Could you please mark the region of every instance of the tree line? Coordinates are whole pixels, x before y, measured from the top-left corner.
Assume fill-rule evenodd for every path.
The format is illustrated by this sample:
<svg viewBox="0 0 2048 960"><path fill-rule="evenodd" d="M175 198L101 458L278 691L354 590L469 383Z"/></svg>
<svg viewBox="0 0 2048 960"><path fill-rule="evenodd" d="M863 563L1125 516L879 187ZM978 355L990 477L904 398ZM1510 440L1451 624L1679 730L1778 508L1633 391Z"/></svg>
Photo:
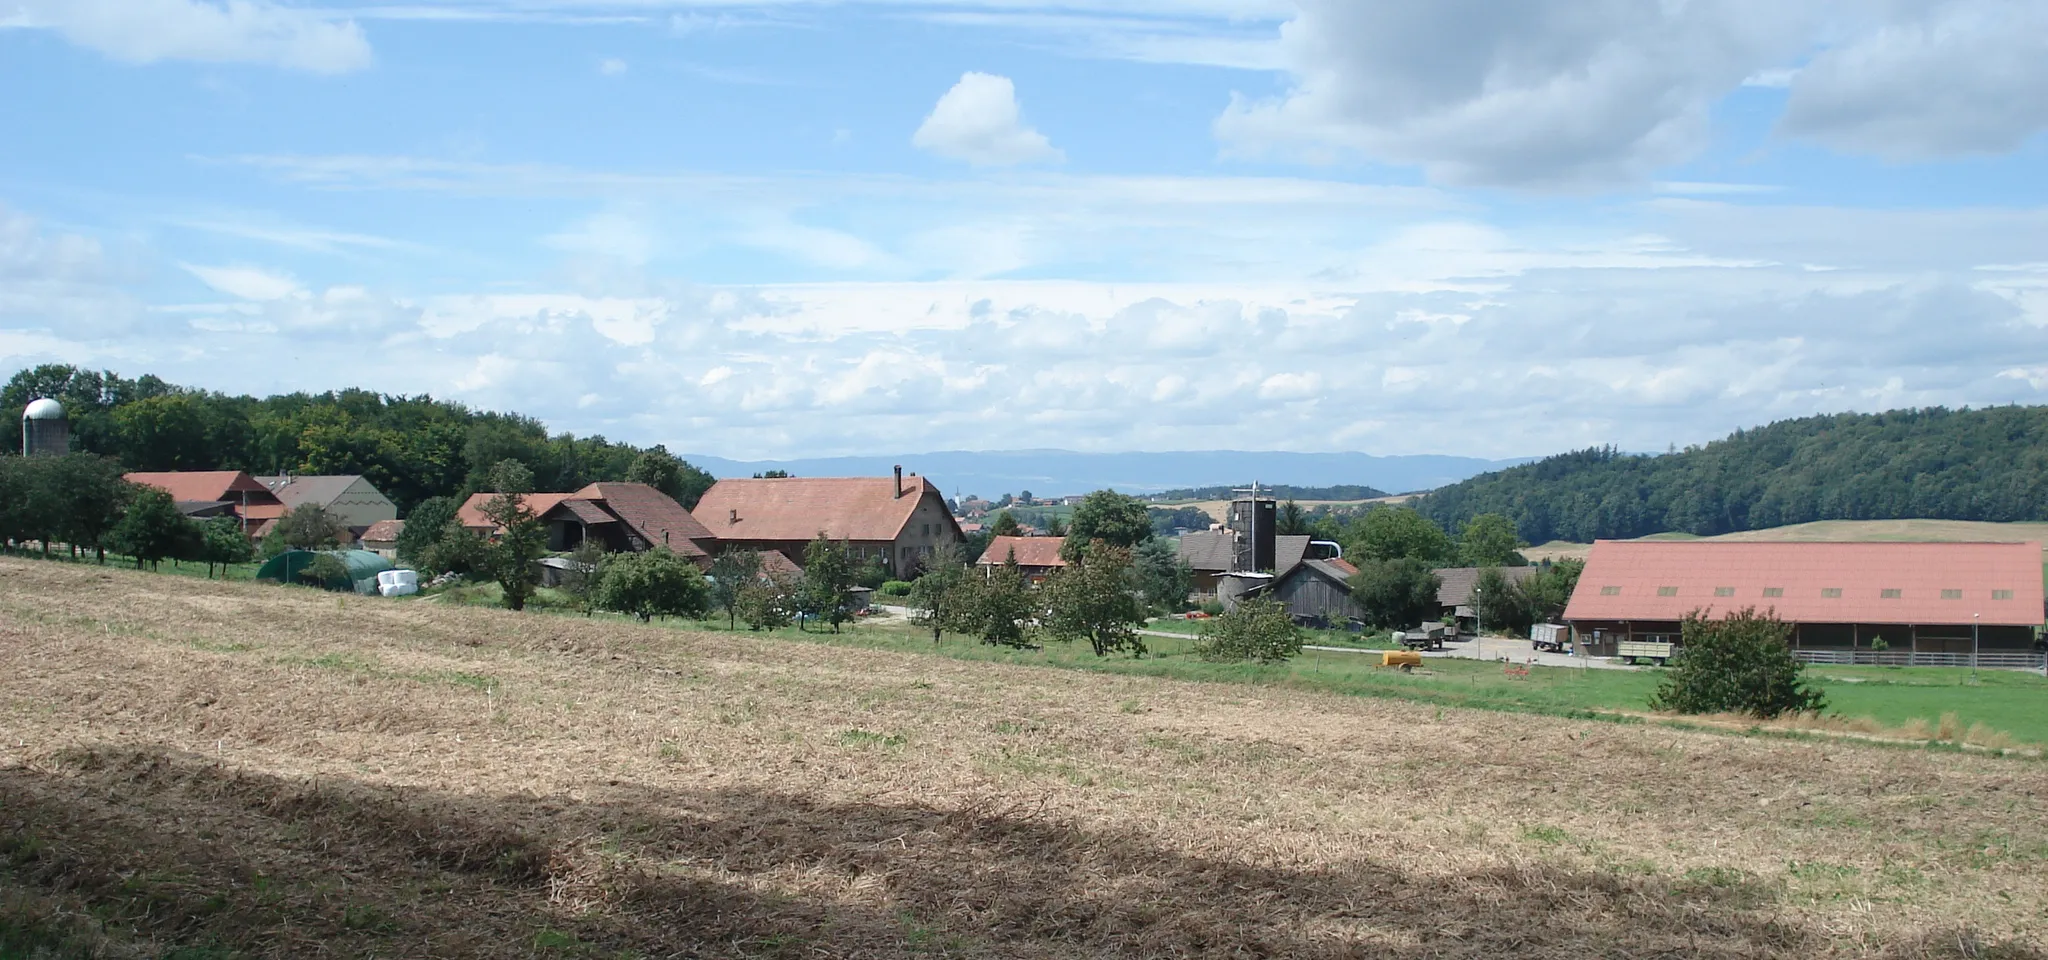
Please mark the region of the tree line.
<svg viewBox="0 0 2048 960"><path fill-rule="evenodd" d="M17 425L28 401L43 396L62 402L71 421L74 450L103 456L135 471L241 470L254 474L359 474L367 478L408 516L415 505L435 495L459 498L488 489L488 472L505 459L518 461L532 473L537 490L570 491L599 480L650 479L689 508L715 480L657 447L643 448L595 437L551 433L535 418L483 411L426 396L395 396L357 389L254 398L179 387L150 374L132 380L115 373L55 364L19 370L0 391L0 411ZM7 451L21 449L18 432Z"/></svg>
<svg viewBox="0 0 2048 960"><path fill-rule="evenodd" d="M1414 503L1422 513L1449 529L1486 512L1502 515L1530 542L1633 538L1672 530L1709 535L1815 521L1920 518L2009 522L2048 520L2048 406L2008 406L1979 409L1930 408L1801 418L1737 432L1722 440L1661 455L1626 455L1611 447L1586 449L1472 478L1427 494Z"/></svg>

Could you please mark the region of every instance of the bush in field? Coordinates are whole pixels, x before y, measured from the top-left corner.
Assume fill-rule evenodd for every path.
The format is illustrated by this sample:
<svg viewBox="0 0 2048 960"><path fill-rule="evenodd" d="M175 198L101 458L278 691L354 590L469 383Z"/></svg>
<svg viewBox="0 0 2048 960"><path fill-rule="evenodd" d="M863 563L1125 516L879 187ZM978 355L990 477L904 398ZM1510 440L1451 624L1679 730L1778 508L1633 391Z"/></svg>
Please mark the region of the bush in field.
<svg viewBox="0 0 2048 960"><path fill-rule="evenodd" d="M710 588L696 565L664 548L657 547L649 552L610 554L600 567L591 602L596 608L633 615L645 623L655 617L705 616L710 611Z"/></svg>
<svg viewBox="0 0 2048 960"><path fill-rule="evenodd" d="M882 583L877 592L882 596L893 597L906 597L910 596L914 585L910 582L895 580L889 580Z"/></svg>
<svg viewBox="0 0 2048 960"><path fill-rule="evenodd" d="M1681 626L1681 645L1649 706L1654 710L1687 713L1741 713L1767 719L1784 713L1815 712L1825 709L1825 695L1805 682L1802 663L1790 653L1791 626L1768 613L1759 615L1753 607L1713 620L1697 610L1686 617Z"/></svg>
<svg viewBox="0 0 2048 960"><path fill-rule="evenodd" d="M725 612L728 617L728 629L736 628L742 592L761 576L762 556L754 550L729 550L714 558L709 573L712 608Z"/></svg>
<svg viewBox="0 0 2048 960"><path fill-rule="evenodd" d="M199 559L209 564L209 578L213 575L215 566L224 568L230 565L250 562L254 554L254 546L235 518L221 515L206 521L202 526Z"/></svg>
<svg viewBox="0 0 2048 960"><path fill-rule="evenodd" d="M1001 567L967 577L959 586L959 596L948 615L948 628L977 637L987 644L1022 649L1030 646L1031 626L1037 614L1037 600L1032 589L1025 581L1020 568L1012 555Z"/></svg>
<svg viewBox="0 0 2048 960"><path fill-rule="evenodd" d="M1281 663L1302 652L1303 634L1283 605L1272 599L1260 597L1240 601L1235 609L1215 619L1207 632L1194 646L1201 659L1217 662L1253 662L1265 664Z"/></svg>
<svg viewBox="0 0 2048 960"><path fill-rule="evenodd" d="M738 591L735 608L738 619L748 624L750 629L755 631L776 629L790 624L793 618L799 584L791 579L777 574L769 574L753 578Z"/></svg>

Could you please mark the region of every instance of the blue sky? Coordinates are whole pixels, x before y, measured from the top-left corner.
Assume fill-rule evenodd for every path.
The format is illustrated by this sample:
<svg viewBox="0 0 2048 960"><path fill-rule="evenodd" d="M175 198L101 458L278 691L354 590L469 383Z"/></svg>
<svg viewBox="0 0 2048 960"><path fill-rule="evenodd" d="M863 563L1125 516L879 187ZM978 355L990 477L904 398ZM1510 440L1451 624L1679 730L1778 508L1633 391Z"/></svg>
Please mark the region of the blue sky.
<svg viewBox="0 0 2048 960"><path fill-rule="evenodd" d="M237 393L363 385L522 411L565 429L742 458L926 449L1269 449L1517 456L1600 443L1657 450L1786 416L1915 405L2041 402L2048 370L2048 6L2029 0L1398 2L1391 0L845 0L416 0L406 3L185 0L0 0L0 358L9 368L58 359Z"/></svg>

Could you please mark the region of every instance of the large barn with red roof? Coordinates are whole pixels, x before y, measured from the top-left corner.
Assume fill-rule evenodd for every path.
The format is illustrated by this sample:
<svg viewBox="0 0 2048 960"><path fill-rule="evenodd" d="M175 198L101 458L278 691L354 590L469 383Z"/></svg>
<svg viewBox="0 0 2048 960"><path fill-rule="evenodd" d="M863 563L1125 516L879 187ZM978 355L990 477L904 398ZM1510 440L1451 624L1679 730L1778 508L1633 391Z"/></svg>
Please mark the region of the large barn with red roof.
<svg viewBox="0 0 2048 960"><path fill-rule="evenodd" d="M2041 543L1861 543L1686 541L1596 541L1564 615L1581 649L1592 655L1614 655L1621 641L1677 642L1681 620L1696 610L1713 617L1752 607L1793 624L1795 649L1846 652L1879 649L1920 654L1969 654L1975 648L1987 653L2031 650L2045 615Z"/></svg>
<svg viewBox="0 0 2048 960"><path fill-rule="evenodd" d="M892 477L722 479L701 498L692 514L717 538L720 548L775 551L800 564L807 544L821 533L832 540L845 542L858 561L877 560L898 577L912 572L942 544L960 545L965 539L937 487L922 477L899 472Z"/></svg>

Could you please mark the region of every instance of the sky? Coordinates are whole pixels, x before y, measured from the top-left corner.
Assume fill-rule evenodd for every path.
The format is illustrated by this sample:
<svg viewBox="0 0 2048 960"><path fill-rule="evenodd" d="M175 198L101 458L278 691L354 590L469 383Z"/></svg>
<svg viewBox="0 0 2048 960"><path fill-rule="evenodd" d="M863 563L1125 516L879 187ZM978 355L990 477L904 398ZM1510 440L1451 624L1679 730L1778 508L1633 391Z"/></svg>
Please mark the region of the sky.
<svg viewBox="0 0 2048 960"><path fill-rule="evenodd" d="M2033 0L1073 0L0 0L0 367L67 362L237 394L364 387L531 414L555 429L742 459L953 449L1254 450L1528 457L1599 444L1659 452L1790 416L1917 406L2043 403L2048 386L2048 4Z"/></svg>

